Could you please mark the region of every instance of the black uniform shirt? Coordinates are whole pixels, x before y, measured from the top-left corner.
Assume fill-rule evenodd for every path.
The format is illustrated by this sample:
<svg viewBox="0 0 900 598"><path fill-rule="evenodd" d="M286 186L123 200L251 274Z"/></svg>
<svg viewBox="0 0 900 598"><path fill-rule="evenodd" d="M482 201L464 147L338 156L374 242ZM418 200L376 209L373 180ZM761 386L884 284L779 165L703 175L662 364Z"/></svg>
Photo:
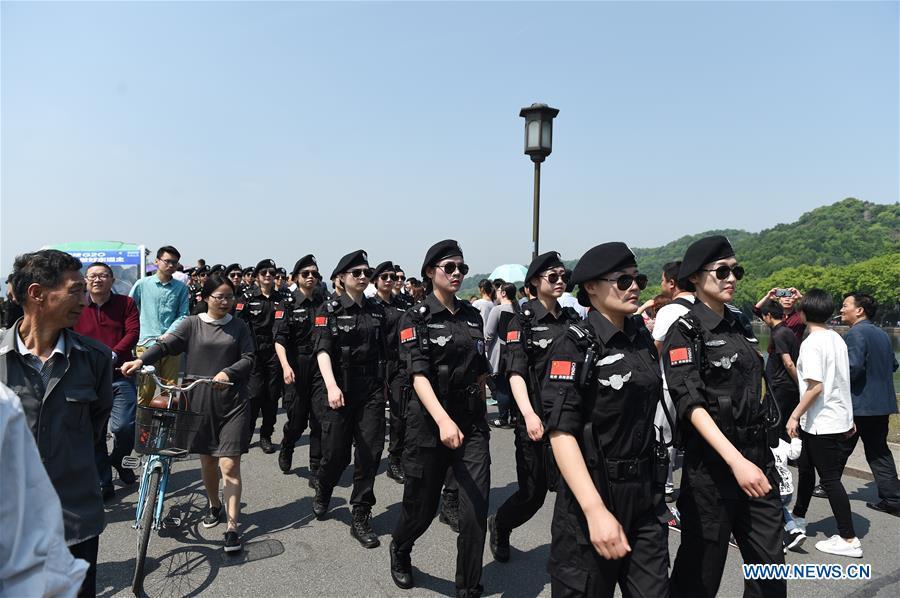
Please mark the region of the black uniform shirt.
<svg viewBox="0 0 900 598"><path fill-rule="evenodd" d="M399 325L402 317L408 308L403 301L394 295L389 303L383 301L380 296L376 294L372 299L376 303L381 306L385 315L383 327L383 334L385 339L386 351L386 359L390 362L399 362Z"/></svg>
<svg viewBox="0 0 900 598"><path fill-rule="evenodd" d="M235 307L235 313L248 324L254 337L259 351L273 350L274 346L273 328L275 320L283 318L293 303L293 297L278 290L273 290L269 297L265 296L259 288L254 288L248 293L239 299Z"/></svg>
<svg viewBox="0 0 900 598"><path fill-rule="evenodd" d="M715 485L723 496L731 498L745 497L727 465L690 425L690 415L695 407L704 407L716 420L721 397L730 399L733 423L736 428L765 428L765 404L761 401L763 361L755 338L748 338L743 327L730 310L725 309L723 318L698 300L690 310L700 324L707 366L701 371L700 358L677 321L669 330L664 343L662 359L669 390L677 412L685 447L685 473L694 485ZM751 447L735 445L744 456L772 475L771 465L774 458L766 446L764 431L762 436Z"/></svg>
<svg viewBox="0 0 900 598"><path fill-rule="evenodd" d="M280 317L276 317L273 328L274 341L286 348L289 356L294 357L301 354L311 354L314 346L313 325L316 310L324 302L324 295L319 292L315 292L309 298L299 290L295 290L292 294L293 299L292 304Z"/></svg>
<svg viewBox="0 0 900 598"><path fill-rule="evenodd" d="M575 310L560 307L557 302L555 310L558 316L548 311L540 301L535 299L528 301L522 305L520 313L514 315L507 328L504 347L501 358L504 362L506 374L518 374L526 380L530 392L539 392L540 389L534 389L528 373L529 363L533 368L537 381L543 380L546 372L552 347L566 332L571 324L582 321ZM526 323L531 320L531 348L527 347ZM526 314L529 310L533 314L530 319Z"/></svg>
<svg viewBox="0 0 900 598"><path fill-rule="evenodd" d="M624 332L619 330L599 312L591 311L586 322L599 342L599 349L591 376L581 390L576 385L586 354L569 332L555 342L549 356L550 361L541 394L547 431L557 430L571 434L582 443L582 431L587 423L592 423L595 435L607 459L628 459L649 457L653 437L653 418L662 394L662 384L657 354L651 338L633 318L625 318Z"/></svg>
<svg viewBox="0 0 900 598"><path fill-rule="evenodd" d="M316 308L314 323L314 353L327 352L330 356L335 370L342 365L343 347L349 347L350 365L355 366L375 364L384 358L384 339L382 330L385 318L383 309L376 302L364 297L361 305L356 304L349 295L344 294L336 299L328 299Z"/></svg>
<svg viewBox="0 0 900 598"><path fill-rule="evenodd" d="M405 362L409 375L424 374L431 382L435 393L439 393L437 378L440 367L447 366L449 371L449 390L458 391L476 383L480 376L489 372L489 364L485 355L485 345L483 331L483 321L479 311L468 303L455 299L456 314L450 313L432 292L422 301L406 312L400 322L400 359ZM425 316L420 316L422 307L426 308ZM423 332L428 338L422 339Z"/></svg>

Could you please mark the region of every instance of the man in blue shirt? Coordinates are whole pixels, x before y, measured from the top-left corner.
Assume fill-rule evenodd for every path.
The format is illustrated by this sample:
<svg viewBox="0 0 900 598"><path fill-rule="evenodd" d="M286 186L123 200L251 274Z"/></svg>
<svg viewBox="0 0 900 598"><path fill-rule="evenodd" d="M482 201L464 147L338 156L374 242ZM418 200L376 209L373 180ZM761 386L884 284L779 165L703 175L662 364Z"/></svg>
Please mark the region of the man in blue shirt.
<svg viewBox="0 0 900 598"><path fill-rule="evenodd" d="M858 439L862 439L866 457L877 485L880 503L866 503L869 508L900 517L900 484L892 454L887 445L888 420L890 415L899 412L893 385L892 374L898 367L888 334L870 322L877 310L877 303L871 295L859 292L845 294L840 312L843 322L852 328L843 336L848 349L854 420L858 433L849 439L848 455L854 450Z"/></svg>
<svg viewBox="0 0 900 598"><path fill-rule="evenodd" d="M137 358L161 336L174 330L189 312L189 295L187 286L173 277L180 260L180 253L173 246L162 246L157 252L156 264L157 268L156 275L139 279L132 288L129 294L134 300L140 312L140 334L136 351ZM156 364L157 376L166 383L172 384L178 379L180 356L166 356ZM139 393L139 404L147 404L152 399L155 389L155 384L142 384Z"/></svg>

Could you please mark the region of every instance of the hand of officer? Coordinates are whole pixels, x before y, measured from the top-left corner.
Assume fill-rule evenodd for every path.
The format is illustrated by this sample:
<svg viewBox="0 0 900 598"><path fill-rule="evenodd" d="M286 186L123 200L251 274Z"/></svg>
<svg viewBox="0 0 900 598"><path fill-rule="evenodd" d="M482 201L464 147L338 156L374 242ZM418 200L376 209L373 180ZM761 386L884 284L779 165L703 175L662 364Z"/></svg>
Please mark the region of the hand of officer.
<svg viewBox="0 0 900 598"><path fill-rule="evenodd" d="M216 390L223 390L227 388L226 384L230 383L230 379L225 372L218 372L213 378L214 383L213 386Z"/></svg>
<svg viewBox="0 0 900 598"><path fill-rule="evenodd" d="M535 442L539 441L543 438L544 430L541 420L536 414L532 413L525 416L526 430L530 439Z"/></svg>
<svg viewBox="0 0 900 598"><path fill-rule="evenodd" d="M455 423L449 416L439 423L439 431L441 442L450 449L457 449L462 443L464 436Z"/></svg>
<svg viewBox="0 0 900 598"><path fill-rule="evenodd" d="M601 509L587 517L590 539L594 547L604 559L613 560L622 558L632 551L622 527L613 514L606 509Z"/></svg>
<svg viewBox="0 0 900 598"><path fill-rule="evenodd" d="M345 406L343 393L338 386L334 386L327 389L327 395L329 407L334 410L342 408Z"/></svg>
<svg viewBox="0 0 900 598"><path fill-rule="evenodd" d="M732 471L738 484L747 495L754 498L762 498L771 491L771 485L766 476L757 466L742 456L741 460L732 467Z"/></svg>
<svg viewBox="0 0 900 598"><path fill-rule="evenodd" d="M121 371L124 376L129 376L140 369L143 364L142 359L138 359L124 363L121 367Z"/></svg>
<svg viewBox="0 0 900 598"><path fill-rule="evenodd" d="M293 371L291 367L287 366L287 367L283 368L283 379L285 384L293 384L295 381L295 376Z"/></svg>

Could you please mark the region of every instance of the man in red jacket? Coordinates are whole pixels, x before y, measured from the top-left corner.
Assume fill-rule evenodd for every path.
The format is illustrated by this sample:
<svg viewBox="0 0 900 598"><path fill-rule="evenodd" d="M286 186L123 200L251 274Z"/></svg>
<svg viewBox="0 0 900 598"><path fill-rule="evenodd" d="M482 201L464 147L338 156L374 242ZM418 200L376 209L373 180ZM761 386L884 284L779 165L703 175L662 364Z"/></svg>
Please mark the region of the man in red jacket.
<svg viewBox="0 0 900 598"><path fill-rule="evenodd" d="M114 370L113 387L114 402L109 421L109 428L114 437L113 452L108 454L105 438L96 445L96 458L102 493L105 501L114 496L111 467L115 468L122 483L126 485L134 484L136 478L133 471L122 467L122 457L129 455L133 448L136 405L136 391L133 381L122 376L118 369L121 364L134 359L133 351L138 339L140 326L138 309L133 299L127 296L111 293L114 280L112 269L106 263L96 262L89 266L86 272L86 280L89 296L87 304L74 328L75 332L99 341L110 347Z"/></svg>

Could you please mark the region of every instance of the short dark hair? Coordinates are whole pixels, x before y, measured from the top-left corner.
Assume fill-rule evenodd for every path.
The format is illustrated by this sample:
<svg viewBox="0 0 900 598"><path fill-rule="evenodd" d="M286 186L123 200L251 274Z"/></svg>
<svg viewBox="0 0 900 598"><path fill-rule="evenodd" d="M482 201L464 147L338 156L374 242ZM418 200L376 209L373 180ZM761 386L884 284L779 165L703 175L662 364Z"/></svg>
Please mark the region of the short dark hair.
<svg viewBox="0 0 900 598"><path fill-rule="evenodd" d="M478 286L479 290L484 294L490 296L492 300L496 297L495 293L495 289L493 284L491 280L485 279L479 280Z"/></svg>
<svg viewBox="0 0 900 598"><path fill-rule="evenodd" d="M180 260L181 256L180 252L172 246L168 245L167 246L163 246L158 249L156 256L157 259L161 259L164 253L168 253L175 256Z"/></svg>
<svg viewBox="0 0 900 598"><path fill-rule="evenodd" d="M678 274L681 264L681 260L666 263L663 267L663 276L666 281L674 281L678 284Z"/></svg>
<svg viewBox="0 0 900 598"><path fill-rule="evenodd" d="M207 299L217 288L223 285L226 285L231 288L232 292L236 292L234 285L223 272L218 271L209 275L203 285L201 291L201 295L203 299Z"/></svg>
<svg viewBox="0 0 900 598"><path fill-rule="evenodd" d="M564 272L566 279L566 285L565 292L571 293L574 291L575 285L572 280L573 276L573 271L569 268L565 268Z"/></svg>
<svg viewBox="0 0 900 598"><path fill-rule="evenodd" d="M874 319L877 312L878 306L876 299L871 295L867 293L857 291L846 293L843 298L853 297L856 307L862 308L865 315L869 320Z"/></svg>
<svg viewBox="0 0 900 598"><path fill-rule="evenodd" d="M781 303L770 299L766 301L760 309L761 316L769 315L775 319L780 320L784 319L784 310Z"/></svg>
<svg viewBox="0 0 900 598"><path fill-rule="evenodd" d="M114 278L114 274L111 267L107 263L97 261L92 263L85 268L85 274L90 268L97 267L105 267L108 272L111 278Z"/></svg>
<svg viewBox="0 0 900 598"><path fill-rule="evenodd" d="M13 293L20 305L24 306L27 300L27 290L30 285L36 283L48 288L57 288L61 282L64 273L71 271L80 271L82 267L82 261L69 254L55 249L47 249L16 256L12 277Z"/></svg>
<svg viewBox="0 0 900 598"><path fill-rule="evenodd" d="M816 288L812 288L807 291L800 301L799 309L805 316L808 322L823 324L833 315L834 309L834 301L830 294L823 290Z"/></svg>
<svg viewBox="0 0 900 598"><path fill-rule="evenodd" d="M497 278L492 281L492 283L495 289L498 289L503 286L506 282L503 278Z"/></svg>

